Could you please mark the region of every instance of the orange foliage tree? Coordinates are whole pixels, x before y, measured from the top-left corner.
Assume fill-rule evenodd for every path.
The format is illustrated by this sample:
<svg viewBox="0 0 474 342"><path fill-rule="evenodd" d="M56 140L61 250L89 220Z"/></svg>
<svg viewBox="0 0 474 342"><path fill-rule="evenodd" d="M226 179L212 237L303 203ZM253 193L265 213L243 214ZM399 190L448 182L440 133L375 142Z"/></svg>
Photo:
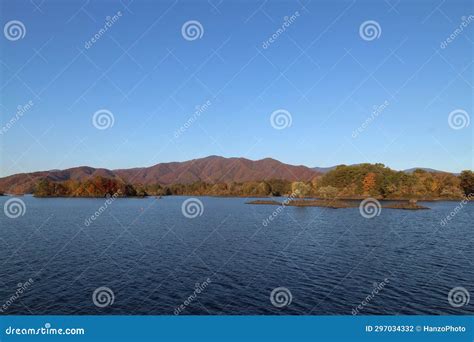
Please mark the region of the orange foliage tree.
<svg viewBox="0 0 474 342"><path fill-rule="evenodd" d="M376 180L376 174L372 172L370 172L364 177L363 182L363 189L365 194L370 194L373 190L375 188Z"/></svg>

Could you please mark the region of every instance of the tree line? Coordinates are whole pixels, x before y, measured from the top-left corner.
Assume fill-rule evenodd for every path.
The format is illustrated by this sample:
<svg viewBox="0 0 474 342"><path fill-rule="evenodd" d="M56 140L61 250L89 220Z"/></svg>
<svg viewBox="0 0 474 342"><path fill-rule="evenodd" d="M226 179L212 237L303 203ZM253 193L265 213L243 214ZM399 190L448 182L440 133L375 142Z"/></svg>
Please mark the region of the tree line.
<svg viewBox="0 0 474 342"><path fill-rule="evenodd" d="M34 195L38 197L100 197L111 196L118 193L120 197L143 196L192 195L264 197L269 196L281 196L330 198L362 198L370 196L382 199L457 199L474 193L474 173L470 171L463 171L459 176L449 173L441 173L429 172L419 169L410 174L404 172L392 170L382 164L361 164L351 166L341 165L325 174L316 176L310 181L299 181L293 182L277 179L264 181L234 182L213 184L199 181L189 184L177 184L167 185L155 184L151 185L135 184L128 184L119 179L97 176L83 182L70 180L61 182L54 182L44 178L35 185Z"/></svg>

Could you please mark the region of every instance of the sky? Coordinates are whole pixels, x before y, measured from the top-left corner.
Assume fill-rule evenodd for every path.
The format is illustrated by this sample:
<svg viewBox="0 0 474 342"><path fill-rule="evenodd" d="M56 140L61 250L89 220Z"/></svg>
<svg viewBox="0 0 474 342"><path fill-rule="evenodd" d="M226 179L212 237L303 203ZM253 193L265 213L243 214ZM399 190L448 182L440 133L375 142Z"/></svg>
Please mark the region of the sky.
<svg viewBox="0 0 474 342"><path fill-rule="evenodd" d="M473 168L473 99L474 11L471 1L185 1L60 1L0 0L0 16L3 34L0 38L0 176L33 171L59 169L85 165L112 169L150 166L161 162L182 161L213 155L259 159L270 157L291 164L321 167L366 162L379 162L398 170L416 167L426 167L455 172Z"/></svg>

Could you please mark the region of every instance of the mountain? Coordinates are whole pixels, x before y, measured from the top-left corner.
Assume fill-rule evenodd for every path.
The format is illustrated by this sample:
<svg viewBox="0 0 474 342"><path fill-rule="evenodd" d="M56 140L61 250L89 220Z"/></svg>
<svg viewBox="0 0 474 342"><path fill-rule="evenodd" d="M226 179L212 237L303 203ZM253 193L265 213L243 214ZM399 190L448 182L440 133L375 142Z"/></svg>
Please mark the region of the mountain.
<svg viewBox="0 0 474 342"><path fill-rule="evenodd" d="M226 158L218 156L209 156L209 157L180 162L161 163L150 167L112 170L85 166L72 168L64 170L55 170L18 174L6 177L0 179L0 190L6 193L28 193L32 191L35 184L42 178L46 178L52 181L64 181L69 180L84 181L95 176L99 176L116 179L120 179L128 183L149 185L158 183L164 185L181 183L186 184L201 181L209 183L259 181L273 179L282 179L290 181L309 181L320 173L304 166L297 166L286 164L270 158L255 161L243 158Z"/></svg>
<svg viewBox="0 0 474 342"><path fill-rule="evenodd" d="M340 164L336 165L328 167L314 167L311 169L319 173L324 174L329 172L335 169L339 166L342 166L346 164ZM355 166L362 165L359 163L357 164L350 164L345 166Z"/></svg>
<svg viewBox="0 0 474 342"><path fill-rule="evenodd" d="M41 179L46 178L52 181L59 182L69 180L82 181L98 176L119 180L136 185L137 184L149 185L158 183L162 185L179 184L187 184L199 181L210 183L219 183L257 181L276 179L291 181L309 181L316 176L327 173L338 166L309 168L301 165L297 166L283 163L274 159L268 158L255 161L243 158L226 158L218 156L210 156L183 162L160 163L150 167L111 170L84 166L61 170L52 170L18 174L6 177L0 179L0 192L20 194L32 192L36 183ZM428 172L439 173L444 172L427 168L419 168ZM417 168L402 170L409 174L413 173Z"/></svg>
<svg viewBox="0 0 474 342"><path fill-rule="evenodd" d="M323 174L328 172L336 168L338 166L334 166L330 167L316 167L310 168L316 172L321 173Z"/></svg>

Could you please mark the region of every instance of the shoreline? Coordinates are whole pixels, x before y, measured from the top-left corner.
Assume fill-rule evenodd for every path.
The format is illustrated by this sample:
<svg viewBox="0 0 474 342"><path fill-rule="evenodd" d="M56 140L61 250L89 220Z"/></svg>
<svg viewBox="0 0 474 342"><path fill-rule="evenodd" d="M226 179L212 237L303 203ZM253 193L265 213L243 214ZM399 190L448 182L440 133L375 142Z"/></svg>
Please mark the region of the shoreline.
<svg viewBox="0 0 474 342"><path fill-rule="evenodd" d="M313 201L330 202L342 202L346 201L351 202L360 202L367 198L373 198L380 202L407 202L411 200L415 200L418 202L456 202L466 200L469 202L474 201L474 198L469 198L468 196L457 198L380 198L367 196L367 197L360 196L362 197L344 197L332 198L306 197L302 197L292 200L295 201L304 201L308 202ZM290 196L256 196L234 195L222 195L200 194L184 194L180 195L157 195L135 196L121 196L116 199L124 199L128 198L137 199L154 198L159 199L163 199L167 197L201 197L226 198L237 198L260 199L269 199L264 201L272 202L271 199L281 199L290 198ZM111 198L106 196L36 196L32 194L7 194L5 193L0 196L7 197L24 197L22 196L33 197L38 199L57 198L94 199L106 199ZM283 204L276 200L272 201L280 204Z"/></svg>

